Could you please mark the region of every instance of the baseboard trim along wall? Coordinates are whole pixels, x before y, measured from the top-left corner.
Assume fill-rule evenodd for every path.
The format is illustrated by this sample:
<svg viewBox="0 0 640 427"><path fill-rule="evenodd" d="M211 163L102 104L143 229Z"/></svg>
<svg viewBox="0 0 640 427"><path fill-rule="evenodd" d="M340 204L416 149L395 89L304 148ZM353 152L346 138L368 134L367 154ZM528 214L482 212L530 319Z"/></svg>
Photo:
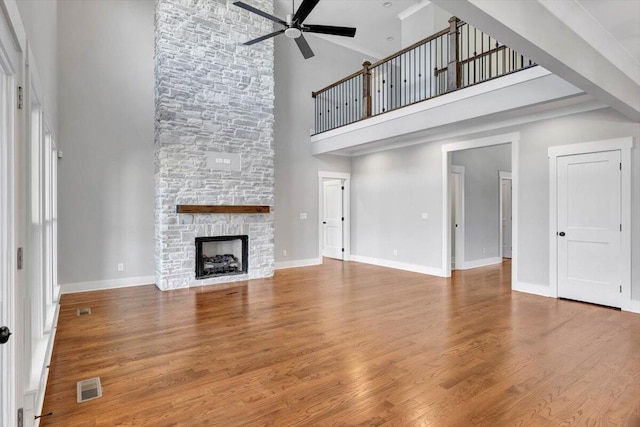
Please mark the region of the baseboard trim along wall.
<svg viewBox="0 0 640 427"><path fill-rule="evenodd" d="M385 267L424 274L441 277L445 277L445 275L441 268L436 268L401 262L374 258L356 255L351 255L350 259L353 261Z"/></svg>
<svg viewBox="0 0 640 427"><path fill-rule="evenodd" d="M621 309L624 311L632 312L635 313L640 314L640 300L626 300L628 301L623 301Z"/></svg>
<svg viewBox="0 0 640 427"><path fill-rule="evenodd" d="M60 285L61 290L61 294L84 292L90 291L112 289L126 287L131 287L151 284L155 284L155 276L140 276L138 277L134 277L97 281L72 283Z"/></svg>
<svg viewBox="0 0 640 427"><path fill-rule="evenodd" d="M503 259L499 257L493 257L471 261L464 262L463 268L457 268L463 270L481 267L492 265L501 264Z"/></svg>
<svg viewBox="0 0 640 427"><path fill-rule="evenodd" d="M322 264L322 258L312 258L310 259L306 259L296 260L277 262L275 264L275 268L276 270L302 267L313 266Z"/></svg>
<svg viewBox="0 0 640 427"><path fill-rule="evenodd" d="M512 290L515 291L546 297L551 297L551 288L547 285L534 284L522 282L518 282L516 283L512 283Z"/></svg>

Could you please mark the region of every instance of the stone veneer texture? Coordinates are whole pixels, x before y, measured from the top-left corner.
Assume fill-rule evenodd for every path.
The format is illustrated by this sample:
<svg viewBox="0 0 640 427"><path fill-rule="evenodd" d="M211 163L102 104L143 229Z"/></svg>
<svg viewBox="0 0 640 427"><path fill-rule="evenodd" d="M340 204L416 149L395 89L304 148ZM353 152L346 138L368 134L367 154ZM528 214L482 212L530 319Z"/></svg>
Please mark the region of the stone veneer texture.
<svg viewBox="0 0 640 427"><path fill-rule="evenodd" d="M274 151L273 147L274 69L273 40L247 47L241 44L245 41L273 31L272 22L237 7L227 0L156 0L155 70L156 74L155 177L155 245L156 285L163 290L273 276L274 267L274 227L273 214L176 214L176 204L244 205L274 205ZM195 280L195 237L242 234L249 235L249 274ZM242 167L240 172L216 171L206 167L206 152L223 152L240 154ZM253 0L251 4L269 13L273 13L273 0Z"/></svg>

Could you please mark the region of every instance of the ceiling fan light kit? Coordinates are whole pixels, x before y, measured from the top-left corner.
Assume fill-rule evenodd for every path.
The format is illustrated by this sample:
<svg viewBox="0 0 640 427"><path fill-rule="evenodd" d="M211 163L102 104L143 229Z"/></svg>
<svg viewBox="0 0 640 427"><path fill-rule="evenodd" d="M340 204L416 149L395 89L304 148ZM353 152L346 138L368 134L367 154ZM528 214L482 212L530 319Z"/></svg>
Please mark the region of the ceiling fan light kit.
<svg viewBox="0 0 640 427"><path fill-rule="evenodd" d="M320 0L303 0L302 4L294 14L287 15L286 20L281 19L238 0L232 4L284 26L285 28L249 41L245 42L244 45L252 45L284 33L287 38L294 39L300 51L305 59L312 58L314 54L303 35L304 32L342 36L345 37L354 37L356 32L356 28L320 25L305 25L304 21L316 6Z"/></svg>

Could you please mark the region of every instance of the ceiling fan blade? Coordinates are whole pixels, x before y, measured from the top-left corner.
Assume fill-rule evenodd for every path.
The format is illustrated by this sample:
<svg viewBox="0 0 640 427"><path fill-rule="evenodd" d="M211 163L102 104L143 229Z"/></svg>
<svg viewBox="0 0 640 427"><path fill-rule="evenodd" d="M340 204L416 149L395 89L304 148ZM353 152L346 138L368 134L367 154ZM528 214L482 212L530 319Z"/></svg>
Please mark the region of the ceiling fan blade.
<svg viewBox="0 0 640 427"><path fill-rule="evenodd" d="M307 32L325 34L341 36L348 37L354 37L356 33L356 28L348 27L329 26L323 25L306 25L301 29Z"/></svg>
<svg viewBox="0 0 640 427"><path fill-rule="evenodd" d="M302 24L307 17L312 11L316 6L320 0L304 0L296 12L293 18L293 22L297 22L298 24Z"/></svg>
<svg viewBox="0 0 640 427"><path fill-rule="evenodd" d="M237 1L233 3L233 4L239 7L259 15L263 17L286 26L286 22L281 19L260 10L255 8L254 7L240 1Z"/></svg>
<svg viewBox="0 0 640 427"><path fill-rule="evenodd" d="M245 45L252 45L265 40L276 36L280 34L284 33L284 29L277 31L274 32L260 37L243 43Z"/></svg>
<svg viewBox="0 0 640 427"><path fill-rule="evenodd" d="M295 39L297 45L305 59L308 59L314 56L314 54L309 45L304 37L305 36L300 35L300 37L296 38Z"/></svg>

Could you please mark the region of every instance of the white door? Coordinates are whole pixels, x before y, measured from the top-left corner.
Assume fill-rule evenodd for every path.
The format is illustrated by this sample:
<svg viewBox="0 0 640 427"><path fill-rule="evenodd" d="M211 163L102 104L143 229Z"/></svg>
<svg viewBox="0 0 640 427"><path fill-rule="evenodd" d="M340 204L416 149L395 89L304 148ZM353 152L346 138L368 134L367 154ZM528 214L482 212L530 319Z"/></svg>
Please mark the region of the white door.
<svg viewBox="0 0 640 427"><path fill-rule="evenodd" d="M502 258L511 258L512 248L512 200L511 196L512 190L512 183L511 179L501 178L501 209L502 245Z"/></svg>
<svg viewBox="0 0 640 427"><path fill-rule="evenodd" d="M558 296L571 299L615 307L621 307L621 267L620 262L621 240L621 184L620 151L603 152L558 157L557 163L558 197L557 239L558 251Z"/></svg>
<svg viewBox="0 0 640 427"><path fill-rule="evenodd" d="M464 241L465 237L464 232L464 191L465 167L452 164L450 176L450 205L451 237L451 251L452 269L464 270Z"/></svg>
<svg viewBox="0 0 640 427"><path fill-rule="evenodd" d="M4 327L0 331L0 425L7 426L15 424L15 365L15 336L9 334L15 332L14 298L13 291L15 271L13 210L15 206L14 189L14 169L15 125L17 102L17 75L19 56L14 44L6 17L0 8L0 327Z"/></svg>
<svg viewBox="0 0 640 427"><path fill-rule="evenodd" d="M343 249L343 226L344 222L343 211L343 184L341 180L328 180L323 182L323 256L342 260L344 252Z"/></svg>

